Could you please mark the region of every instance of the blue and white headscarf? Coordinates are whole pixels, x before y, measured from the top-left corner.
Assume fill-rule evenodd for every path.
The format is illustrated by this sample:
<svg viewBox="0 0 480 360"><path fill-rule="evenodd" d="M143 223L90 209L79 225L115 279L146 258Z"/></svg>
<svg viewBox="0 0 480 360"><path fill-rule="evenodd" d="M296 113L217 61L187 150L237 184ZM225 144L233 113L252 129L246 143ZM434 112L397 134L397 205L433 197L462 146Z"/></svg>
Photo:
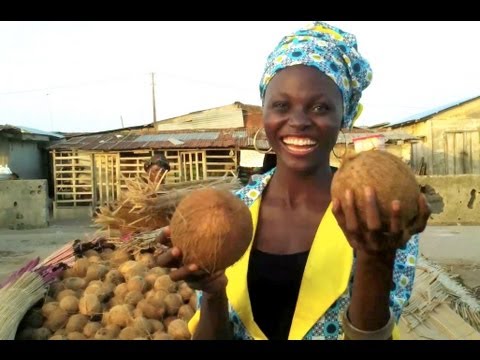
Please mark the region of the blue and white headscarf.
<svg viewBox="0 0 480 360"><path fill-rule="evenodd" d="M357 49L357 42L355 36L342 30L322 22L314 22L313 24L297 31L291 35L285 36L268 57L265 69L260 84L260 95L263 100L267 86L276 73L289 66L302 64L315 67L334 81L340 89L343 99L344 114L342 124L342 128L351 128L355 119L360 115L362 107L359 103L362 91L371 83L372 73L369 63L360 54Z"/></svg>

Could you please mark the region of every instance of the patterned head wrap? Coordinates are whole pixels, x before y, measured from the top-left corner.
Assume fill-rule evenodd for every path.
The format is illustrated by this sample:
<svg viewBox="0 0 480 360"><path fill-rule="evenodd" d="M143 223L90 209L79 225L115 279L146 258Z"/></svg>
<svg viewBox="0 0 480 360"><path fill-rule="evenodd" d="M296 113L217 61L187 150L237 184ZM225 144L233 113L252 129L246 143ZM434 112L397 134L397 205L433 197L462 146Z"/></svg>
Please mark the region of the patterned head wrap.
<svg viewBox="0 0 480 360"><path fill-rule="evenodd" d="M344 114L341 127L351 128L355 119L360 115L362 107L359 103L362 91L371 83L372 73L369 63L360 54L357 49L357 42L355 36L335 27L322 22L314 22L313 24L297 31L293 35L285 36L268 57L266 65L260 84L260 97L264 98L267 86L276 73L289 66L301 64L315 67L334 81L339 88L343 98Z"/></svg>

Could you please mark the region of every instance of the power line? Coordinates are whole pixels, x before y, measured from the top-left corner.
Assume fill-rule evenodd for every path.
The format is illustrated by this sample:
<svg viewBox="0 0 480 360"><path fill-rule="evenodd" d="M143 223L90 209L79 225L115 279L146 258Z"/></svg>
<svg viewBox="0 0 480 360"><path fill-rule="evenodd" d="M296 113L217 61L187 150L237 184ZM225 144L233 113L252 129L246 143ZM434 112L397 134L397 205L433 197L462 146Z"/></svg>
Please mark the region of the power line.
<svg viewBox="0 0 480 360"><path fill-rule="evenodd" d="M142 78L145 74L138 75L126 76L107 79L103 79L93 80L89 82L83 82L72 84L68 84L50 87L31 89L0 92L0 96L3 95L10 95L27 93L40 92L50 91L60 89L65 89L82 87L105 83L112 83L126 81L121 79L131 78L129 79L136 78L142 76Z"/></svg>

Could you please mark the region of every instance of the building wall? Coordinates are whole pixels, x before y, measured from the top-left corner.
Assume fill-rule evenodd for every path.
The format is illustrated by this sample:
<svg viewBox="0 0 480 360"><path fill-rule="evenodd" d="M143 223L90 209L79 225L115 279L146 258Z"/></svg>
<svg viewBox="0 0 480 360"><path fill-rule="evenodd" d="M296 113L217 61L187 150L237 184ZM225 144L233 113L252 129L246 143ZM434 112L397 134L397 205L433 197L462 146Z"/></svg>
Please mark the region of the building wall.
<svg viewBox="0 0 480 360"><path fill-rule="evenodd" d="M423 158L427 166L426 175L433 175L480 174L480 99L454 108L434 116L430 119L422 122L401 127L402 130L413 135L423 137L423 141L415 145L413 149L413 157L412 166L419 169Z"/></svg>
<svg viewBox="0 0 480 360"><path fill-rule="evenodd" d="M53 218L56 220L68 220L89 219L93 217L93 211L91 207L57 207L54 203L53 214Z"/></svg>
<svg viewBox="0 0 480 360"><path fill-rule="evenodd" d="M206 110L184 115L170 119L159 121L156 125L156 130L161 131L181 130L204 129L222 129L239 128L244 126L243 110L238 106L233 104L225 106Z"/></svg>
<svg viewBox="0 0 480 360"><path fill-rule="evenodd" d="M11 170L19 175L21 179L37 179L46 178L47 174L47 170L44 165L40 150L37 143L32 141L19 141L10 139L9 144L9 166Z"/></svg>
<svg viewBox="0 0 480 360"><path fill-rule="evenodd" d="M356 154L353 144L349 144L346 148L344 143L339 143L335 145L334 150L330 155L330 164L335 167L339 167L342 158L352 155ZM389 143L385 144L385 150L399 157L407 163L410 163L411 157L411 148L412 144L408 142L396 144Z"/></svg>
<svg viewBox="0 0 480 360"><path fill-rule="evenodd" d="M432 214L428 224L461 224L465 225L480 224L480 197L478 192L480 191L480 175L448 175L444 176L417 176L417 180L426 196L432 210Z"/></svg>
<svg viewBox="0 0 480 360"><path fill-rule="evenodd" d="M46 180L4 180L0 182L0 228L23 229L44 227L48 226L49 213L48 204L48 192Z"/></svg>
<svg viewBox="0 0 480 360"><path fill-rule="evenodd" d="M48 167L46 163L47 159L42 156L42 151L39 147L37 141L19 140L5 137L0 135L0 165L8 165L11 171L19 175L21 179L46 179L48 175Z"/></svg>
<svg viewBox="0 0 480 360"><path fill-rule="evenodd" d="M0 135L0 166L3 166L8 165L9 155L9 146L8 139L5 138Z"/></svg>
<svg viewBox="0 0 480 360"><path fill-rule="evenodd" d="M150 158L154 151L150 150L94 153L89 151L51 151L55 193L54 197L55 219L75 217L77 208L90 208L80 214L88 214L91 208L108 203L115 203L121 191L127 188L126 181L144 174L144 162ZM169 162L171 169L165 179L165 184L216 178L226 176L234 176L237 172L238 160L238 151L234 149L200 149L164 150L158 149L154 152L163 152Z"/></svg>
<svg viewBox="0 0 480 360"><path fill-rule="evenodd" d="M263 127L263 114L260 112L254 112L244 111L245 123L245 127L250 128L258 129Z"/></svg>

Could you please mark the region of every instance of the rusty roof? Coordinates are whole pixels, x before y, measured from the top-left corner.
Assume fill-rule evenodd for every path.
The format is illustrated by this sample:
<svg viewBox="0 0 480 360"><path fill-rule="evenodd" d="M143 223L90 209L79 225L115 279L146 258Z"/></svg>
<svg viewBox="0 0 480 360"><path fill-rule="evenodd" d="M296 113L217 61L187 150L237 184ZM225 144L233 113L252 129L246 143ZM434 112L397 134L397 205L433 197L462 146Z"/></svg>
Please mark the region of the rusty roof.
<svg viewBox="0 0 480 360"><path fill-rule="evenodd" d="M72 137L48 147L52 150L69 150L112 151L124 151L144 149L190 149L227 148L254 149L254 139L257 128L247 128L233 129L164 131L160 133L154 129L135 129L115 131L108 133L101 133ZM338 135L337 143L352 143L353 139L368 135L379 134L384 135L387 142L419 140L418 137L398 131L376 132L363 132L353 131ZM268 149L269 145L263 132L260 132L257 138L257 145L259 149L264 150Z"/></svg>
<svg viewBox="0 0 480 360"><path fill-rule="evenodd" d="M253 149L253 140L256 129L247 128L246 129L190 130L157 132L153 129L134 130L76 136L55 144L49 147L50 150L68 150L72 149L83 150L106 151L119 151L145 149L177 149L181 148L185 149L198 148L233 148L231 147ZM259 136L257 144L260 149L268 149L268 143Z"/></svg>

